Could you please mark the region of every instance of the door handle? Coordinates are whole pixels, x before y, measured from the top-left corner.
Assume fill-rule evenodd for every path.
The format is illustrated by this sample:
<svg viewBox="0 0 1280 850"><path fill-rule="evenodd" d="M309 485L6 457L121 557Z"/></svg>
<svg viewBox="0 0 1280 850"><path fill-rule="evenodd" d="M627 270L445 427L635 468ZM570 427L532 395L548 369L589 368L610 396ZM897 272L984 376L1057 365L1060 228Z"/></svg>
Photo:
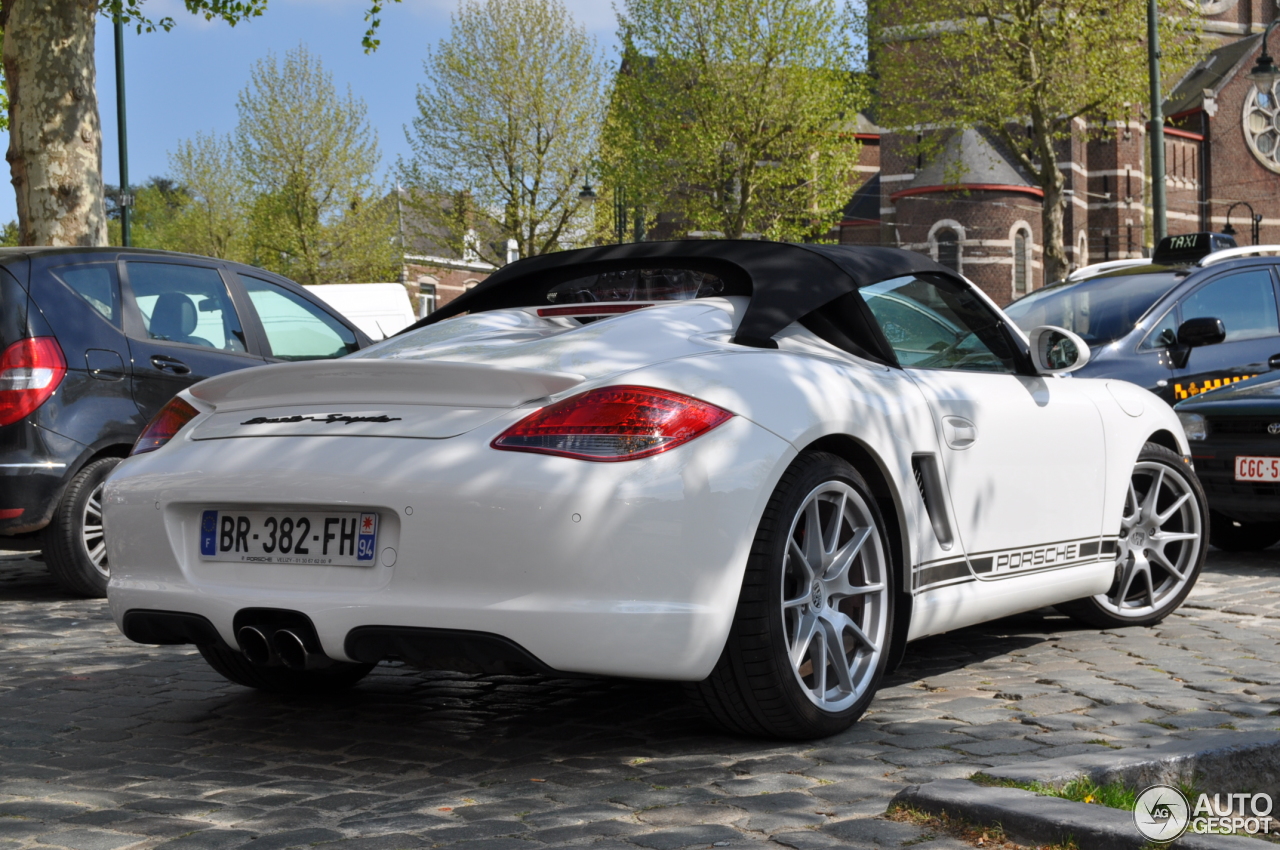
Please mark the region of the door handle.
<svg viewBox="0 0 1280 850"><path fill-rule="evenodd" d="M176 375L185 375L190 374L191 368L181 361L174 358L162 355L155 355L151 357L151 364L158 370L172 373Z"/></svg>
<svg viewBox="0 0 1280 850"><path fill-rule="evenodd" d="M1273 370L1280 369L1280 354L1275 354L1270 357L1268 362L1268 366Z"/></svg>
<svg viewBox="0 0 1280 850"><path fill-rule="evenodd" d="M977 438L976 426L968 420L958 416L945 416L942 422L945 441L950 448L958 450L966 449L975 443Z"/></svg>

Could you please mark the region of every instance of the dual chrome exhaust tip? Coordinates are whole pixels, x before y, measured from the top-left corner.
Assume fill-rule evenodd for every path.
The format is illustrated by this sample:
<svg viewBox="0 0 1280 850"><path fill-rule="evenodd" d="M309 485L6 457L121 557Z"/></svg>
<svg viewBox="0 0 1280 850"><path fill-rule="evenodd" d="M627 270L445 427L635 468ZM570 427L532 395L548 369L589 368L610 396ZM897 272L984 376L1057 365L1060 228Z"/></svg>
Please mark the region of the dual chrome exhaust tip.
<svg viewBox="0 0 1280 850"><path fill-rule="evenodd" d="M254 626L242 626L236 634L241 650L250 661L263 666L279 663L292 670L307 670L330 666L334 662L321 652L311 651L302 637L290 629L265 629Z"/></svg>

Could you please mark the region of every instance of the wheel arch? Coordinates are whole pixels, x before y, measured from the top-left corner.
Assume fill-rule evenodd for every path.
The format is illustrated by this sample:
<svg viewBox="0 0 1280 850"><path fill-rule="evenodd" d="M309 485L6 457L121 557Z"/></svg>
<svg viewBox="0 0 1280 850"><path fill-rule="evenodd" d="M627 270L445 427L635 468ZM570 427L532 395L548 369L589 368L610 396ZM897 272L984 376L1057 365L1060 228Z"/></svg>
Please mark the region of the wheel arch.
<svg viewBox="0 0 1280 850"><path fill-rule="evenodd" d="M1160 445L1180 455L1184 452L1179 445L1175 435L1166 429L1160 429L1148 436L1147 441Z"/></svg>
<svg viewBox="0 0 1280 850"><path fill-rule="evenodd" d="M849 434L830 434L815 440L804 447L803 451L823 451L839 456L851 464L867 482L881 515L888 526L890 553L899 578L896 590L892 640L886 673L892 672L900 663L905 652L912 610L909 527L898 490L894 487L887 467L879 456L862 442Z"/></svg>

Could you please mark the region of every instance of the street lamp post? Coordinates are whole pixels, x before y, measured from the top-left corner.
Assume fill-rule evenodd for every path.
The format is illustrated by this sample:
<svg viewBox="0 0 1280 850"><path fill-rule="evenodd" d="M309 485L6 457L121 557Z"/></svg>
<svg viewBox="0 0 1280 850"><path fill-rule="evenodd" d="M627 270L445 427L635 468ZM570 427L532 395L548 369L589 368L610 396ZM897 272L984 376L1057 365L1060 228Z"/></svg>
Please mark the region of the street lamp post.
<svg viewBox="0 0 1280 850"><path fill-rule="evenodd" d="M1262 38L1262 51L1257 62L1247 76L1251 80L1260 96L1272 97L1275 84L1280 78L1280 70L1269 53L1268 41L1272 31L1280 22L1280 16L1267 25Z"/></svg>
<svg viewBox="0 0 1280 850"><path fill-rule="evenodd" d="M613 191L614 201L614 225L616 244L622 244L626 241L628 228L631 224L630 210L626 202L626 193L623 188L619 187ZM634 242L644 242L643 210L637 206L635 210L634 225ZM578 195L579 200L586 203L594 203L599 197L587 179Z"/></svg>
<svg viewBox="0 0 1280 850"><path fill-rule="evenodd" d="M1228 209L1226 216L1226 223L1223 229L1223 234L1230 236L1235 236L1237 231L1231 224L1230 219L1232 211L1239 206L1244 206L1249 210L1251 226L1252 245L1259 245L1260 233L1260 224L1262 220L1262 215L1256 214L1249 203L1241 201L1232 204Z"/></svg>
<svg viewBox="0 0 1280 850"><path fill-rule="evenodd" d="M129 188L124 67L124 32L122 19L118 14L114 20L114 37L119 158L120 183L119 190L119 204L121 220L121 234L122 246L131 247L131 231L130 210L133 198Z"/></svg>
<svg viewBox="0 0 1280 850"><path fill-rule="evenodd" d="M1150 148L1152 191L1153 246L1167 235L1163 118L1159 61L1160 55L1158 39L1158 0L1148 0L1148 51L1151 123Z"/></svg>

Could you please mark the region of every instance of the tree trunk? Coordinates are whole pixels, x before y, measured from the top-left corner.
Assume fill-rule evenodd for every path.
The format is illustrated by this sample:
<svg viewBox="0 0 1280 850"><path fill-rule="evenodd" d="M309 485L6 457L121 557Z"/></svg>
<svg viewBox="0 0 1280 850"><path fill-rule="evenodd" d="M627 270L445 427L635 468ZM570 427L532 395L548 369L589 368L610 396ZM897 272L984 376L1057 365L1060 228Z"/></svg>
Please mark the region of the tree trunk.
<svg viewBox="0 0 1280 850"><path fill-rule="evenodd" d="M1064 182L1061 172L1055 167L1044 189L1042 212L1043 247L1042 254L1043 277L1041 286L1063 279L1069 273L1064 238Z"/></svg>
<svg viewBox="0 0 1280 850"><path fill-rule="evenodd" d="M99 0L4 0L0 5L0 25L4 30L3 63L10 94L8 159L17 200L21 245L95 246L107 244L107 229L103 195L101 137L96 90L94 39Z"/></svg>

